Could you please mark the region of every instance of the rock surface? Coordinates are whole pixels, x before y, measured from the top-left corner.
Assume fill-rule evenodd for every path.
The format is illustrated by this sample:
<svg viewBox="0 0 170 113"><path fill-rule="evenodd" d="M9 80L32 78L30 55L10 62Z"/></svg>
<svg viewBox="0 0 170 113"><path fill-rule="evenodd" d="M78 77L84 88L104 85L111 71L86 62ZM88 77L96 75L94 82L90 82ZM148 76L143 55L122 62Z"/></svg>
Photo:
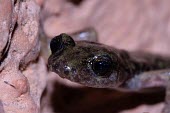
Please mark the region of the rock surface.
<svg viewBox="0 0 170 113"><path fill-rule="evenodd" d="M47 71L44 63L41 59L36 60L39 54L40 46L38 38L39 22L39 7L34 0L26 0L22 1L18 0L0 0L0 39L0 88L1 92L0 97L0 112L9 113L38 113L40 109L40 100L41 94L45 86L46 82L43 78L45 77L45 72L43 74L39 74L39 72ZM29 67L28 65L29 62Z"/></svg>

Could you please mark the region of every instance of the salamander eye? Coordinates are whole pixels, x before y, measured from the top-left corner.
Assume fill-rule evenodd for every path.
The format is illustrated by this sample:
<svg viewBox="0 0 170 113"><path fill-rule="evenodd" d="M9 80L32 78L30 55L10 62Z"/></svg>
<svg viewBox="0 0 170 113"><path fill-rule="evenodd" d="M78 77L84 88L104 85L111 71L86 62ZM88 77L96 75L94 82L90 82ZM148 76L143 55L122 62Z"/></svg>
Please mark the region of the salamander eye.
<svg viewBox="0 0 170 113"><path fill-rule="evenodd" d="M70 46L74 47L75 45L75 43L73 39L71 39L73 38L68 35L64 33L63 33L59 35L54 37L51 41L50 46L52 53L54 53L58 51L60 51L65 47L69 47L67 46L71 47Z"/></svg>
<svg viewBox="0 0 170 113"><path fill-rule="evenodd" d="M100 56L95 56L91 62L91 67L93 71L97 76L106 77L107 77L112 73L114 65L112 59L107 55L104 55Z"/></svg>

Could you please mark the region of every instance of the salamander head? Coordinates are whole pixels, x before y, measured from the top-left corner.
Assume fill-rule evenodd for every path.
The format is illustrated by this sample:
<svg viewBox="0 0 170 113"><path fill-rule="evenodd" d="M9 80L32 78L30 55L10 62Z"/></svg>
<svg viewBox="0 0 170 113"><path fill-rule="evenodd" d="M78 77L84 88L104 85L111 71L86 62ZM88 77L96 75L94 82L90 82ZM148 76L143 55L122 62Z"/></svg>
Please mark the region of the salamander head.
<svg viewBox="0 0 170 113"><path fill-rule="evenodd" d="M86 86L95 87L116 87L120 85L126 78L123 74L124 70L121 66L121 58L120 60L118 51L98 43L83 41L79 41L75 42L69 35L63 33L53 38L50 44L52 54L49 58L48 62L48 66L49 70L54 72L57 73L60 77L68 79L72 81L77 82Z"/></svg>

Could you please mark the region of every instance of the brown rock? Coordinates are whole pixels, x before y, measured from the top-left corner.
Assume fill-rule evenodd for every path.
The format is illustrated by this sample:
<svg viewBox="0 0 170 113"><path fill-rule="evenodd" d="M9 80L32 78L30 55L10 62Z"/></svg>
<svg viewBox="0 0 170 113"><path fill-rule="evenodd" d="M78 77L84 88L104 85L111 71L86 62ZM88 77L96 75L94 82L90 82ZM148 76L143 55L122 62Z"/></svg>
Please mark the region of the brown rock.
<svg viewBox="0 0 170 113"><path fill-rule="evenodd" d="M1 89L0 96L0 112L11 113L38 113L40 108L40 97L46 83L45 78L46 73L46 68L44 62L40 59L35 61L39 54L40 48L38 37L39 19L39 7L34 0L14 1L16 0L0 0L0 54L0 64L1 62L0 69L0 91ZM27 67L28 63L35 62L28 65ZM42 72L42 74L38 74Z"/></svg>
<svg viewBox="0 0 170 113"><path fill-rule="evenodd" d="M4 55L7 51L10 41L12 32L12 28L13 29L16 22L16 16L13 9L12 9L14 2L13 4L11 0L1 0L0 3L0 12L1 10L0 17L0 38L1 36L0 41L0 63L1 61L2 60Z"/></svg>

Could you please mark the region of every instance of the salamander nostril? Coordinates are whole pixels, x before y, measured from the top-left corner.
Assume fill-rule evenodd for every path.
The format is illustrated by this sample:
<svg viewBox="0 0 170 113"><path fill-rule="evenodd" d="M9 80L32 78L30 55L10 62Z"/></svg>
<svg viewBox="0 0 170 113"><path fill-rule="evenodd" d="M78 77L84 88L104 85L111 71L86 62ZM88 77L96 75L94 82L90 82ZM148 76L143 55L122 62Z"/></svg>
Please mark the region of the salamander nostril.
<svg viewBox="0 0 170 113"><path fill-rule="evenodd" d="M54 37L51 41L50 46L52 53L55 53L62 50L63 48L70 47L70 46L73 47L75 46L75 43L71 36L68 35L64 33L63 33L59 35Z"/></svg>

